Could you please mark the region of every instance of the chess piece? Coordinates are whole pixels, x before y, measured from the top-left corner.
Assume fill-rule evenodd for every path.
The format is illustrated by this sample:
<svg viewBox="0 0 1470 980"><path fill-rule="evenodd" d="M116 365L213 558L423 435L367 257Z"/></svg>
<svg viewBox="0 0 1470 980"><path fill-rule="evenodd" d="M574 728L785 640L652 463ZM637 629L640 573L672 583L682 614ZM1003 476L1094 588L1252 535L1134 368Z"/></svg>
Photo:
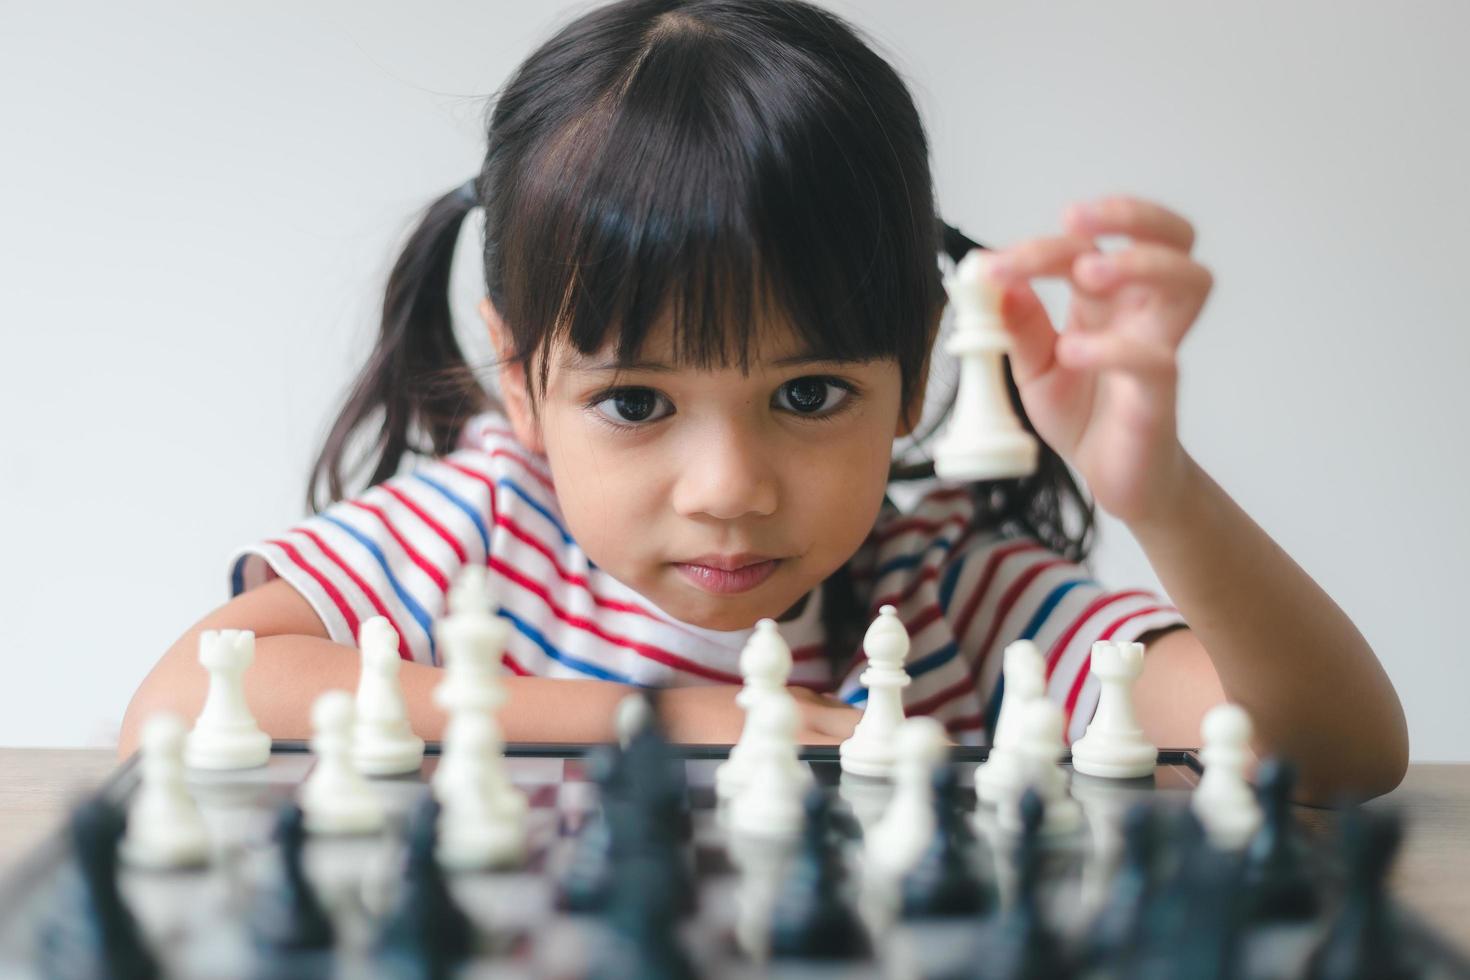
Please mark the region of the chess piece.
<svg viewBox="0 0 1470 980"><path fill-rule="evenodd" d="M497 724L488 712L461 709L452 715L445 732L443 755L431 789L443 807L439 823L438 858L446 867L463 870L511 866L525 858L527 803L525 796L510 783L503 754L503 741Z"/></svg>
<svg viewBox="0 0 1470 980"><path fill-rule="evenodd" d="M1320 907L1318 890L1293 832L1291 798L1296 776L1295 766L1283 759L1269 758L1259 766L1257 773L1259 799L1263 813L1263 824L1246 849L1244 874L1251 918L1260 921L1302 921L1315 917Z"/></svg>
<svg viewBox="0 0 1470 980"><path fill-rule="evenodd" d="M583 760L586 777L600 788L602 801L597 813L583 825L574 842L568 862L558 882L557 903L559 908L574 912L603 911L612 894L614 875L611 831L606 812L605 802L611 794L611 782L615 773L616 760L611 746L594 746Z"/></svg>
<svg viewBox="0 0 1470 980"><path fill-rule="evenodd" d="M37 963L41 975L50 978L79 978L104 977L119 980L150 980L163 974L158 961L146 945L139 924L124 901L117 882L119 841L125 830L125 817L118 807L99 795L76 806L68 821L67 834L73 853L57 890L54 905L44 913L38 937Z"/></svg>
<svg viewBox="0 0 1470 980"><path fill-rule="evenodd" d="M401 887L391 910L380 926L374 946L379 968L386 968L388 976L448 977L473 950L474 927L452 895L436 855L440 806L431 793L424 795L412 813L407 830L407 847Z"/></svg>
<svg viewBox="0 0 1470 980"><path fill-rule="evenodd" d="M839 746L842 771L854 775L879 778L888 778L894 763L894 738L904 719L902 691L912 682L903 665L910 648L910 639L893 605L884 605L866 632L862 645L869 664L859 679L868 690L867 706L852 735Z"/></svg>
<svg viewBox="0 0 1470 980"><path fill-rule="evenodd" d="M209 673L209 683L204 706L186 742L185 761L190 768L214 770L248 769L263 766L269 761L271 739L258 726L250 711L244 694L243 675L253 661L255 636L251 630L203 630L199 640L199 661Z"/></svg>
<svg viewBox="0 0 1470 980"><path fill-rule="evenodd" d="M1226 850L1242 849L1259 829L1262 819L1261 810L1245 777L1250 758L1251 720L1239 705L1227 703L1214 706L1202 720L1202 747L1200 755L1205 767L1199 783L1191 797L1191 807L1203 825L1212 844Z"/></svg>
<svg viewBox="0 0 1470 980"><path fill-rule="evenodd" d="M1155 884L1155 869L1161 849L1161 829L1153 808L1147 803L1138 803L1129 809L1122 819L1123 861L1111 878L1102 906L1092 920L1082 946L1081 960L1084 967L1099 969L1118 962L1137 941L1144 911L1147 907Z"/></svg>
<svg viewBox="0 0 1470 980"><path fill-rule="evenodd" d="M1036 790L1026 789L1016 805L1020 827L1020 836L1016 843L1014 860L1017 876L1014 901L986 923L979 936L971 976L980 980L1039 980L1070 976L1059 937L1053 932L1043 913L1041 900L1043 827L1045 820L1045 804Z"/></svg>
<svg viewBox="0 0 1470 980"><path fill-rule="evenodd" d="M801 799L810 779L798 759L796 736L800 717L794 699L762 698L751 707L747 723L749 731L747 785L730 803L729 826L733 832L751 837L789 839L797 837L802 825Z"/></svg>
<svg viewBox="0 0 1470 980"><path fill-rule="evenodd" d="M902 881L901 910L906 919L986 916L996 907L995 889L978 876L972 864L970 849L973 841L959 807L957 779L953 767L942 764L930 770L932 815L928 823L933 829L927 846Z"/></svg>
<svg viewBox="0 0 1470 980"><path fill-rule="evenodd" d="M126 834L121 845L121 856L129 865L153 868L181 868L204 864L208 860L209 842L203 818L185 783L183 756L186 730L183 718L171 712L151 715L143 726L140 744L142 779L129 808Z"/></svg>
<svg viewBox="0 0 1470 980"><path fill-rule="evenodd" d="M987 758L976 768L975 788L978 803L993 805L1002 799L1017 797L1023 788L1021 758L1016 748L1020 740L1020 716L1028 703L1045 695L1045 662L1040 650L1032 640L1018 640L1005 647L1002 664L1003 694L993 739Z"/></svg>
<svg viewBox="0 0 1470 980"><path fill-rule="evenodd" d="M831 840L830 805L825 788L811 787L803 800L804 821L801 836L801 849L777 895L771 916L770 952L773 958L790 959L841 960L861 959L869 955L871 947L867 931L843 895L843 863Z"/></svg>
<svg viewBox="0 0 1470 980"><path fill-rule="evenodd" d="M448 614L436 622L436 635L443 655L444 677L433 693L436 703L450 714L462 708L494 712L504 703L506 696L501 679L503 653L512 628L504 618L495 614L486 579L486 568L468 564L458 575L448 595Z"/></svg>
<svg viewBox="0 0 1470 980"><path fill-rule="evenodd" d="M1072 747L1072 764L1076 771L1090 776L1119 779L1152 776L1157 759L1157 748L1145 738L1136 718L1130 689L1143 670L1144 646L1140 643L1126 643L1103 640L1094 643L1091 652L1091 673L1100 681L1101 691L1095 714L1084 735Z"/></svg>
<svg viewBox="0 0 1470 980"><path fill-rule="evenodd" d="M249 930L267 963L279 963L283 954L332 950L336 929L305 874L303 859L306 832L303 811L294 802L286 802L277 812L273 835L280 861L274 879L256 891L250 911ZM269 976L283 971L264 970ZM316 963L325 969L328 964Z"/></svg>
<svg viewBox="0 0 1470 980"><path fill-rule="evenodd" d="M426 743L411 730L399 677L401 660L397 650L399 637L386 617L376 616L364 622L359 631L361 662L353 736L353 761L359 773L370 776L383 776L417 772L421 766Z"/></svg>
<svg viewBox="0 0 1470 980"><path fill-rule="evenodd" d="M381 803L373 790L357 772L352 763L352 736L354 705L352 694L341 690L328 690L317 697L312 709L313 736L310 743L317 762L299 790L306 828L311 833L334 834L375 833L385 825L385 814Z"/></svg>
<svg viewBox="0 0 1470 980"><path fill-rule="evenodd" d="M864 838L865 866L886 877L897 878L908 872L930 846L935 831L935 805L933 797L933 775L937 767L944 767L949 751L947 733L942 723L930 717L922 716L905 720L899 728L896 739L895 788L884 815Z"/></svg>
<svg viewBox="0 0 1470 980"><path fill-rule="evenodd" d="M640 692L624 696L616 705L614 715L614 729L618 744L625 751L638 735L655 725L654 710L649 698Z"/></svg>
<svg viewBox="0 0 1470 980"><path fill-rule="evenodd" d="M742 650L739 663L743 681L742 689L736 696L736 704L745 710L747 723L752 706L763 697L791 697L785 688L792 669L792 654L773 619L764 618L758 621L754 631ZM747 724L726 760L715 771L717 796L724 802L732 798L745 786L748 775L749 740L747 736Z"/></svg>
<svg viewBox="0 0 1470 980"><path fill-rule="evenodd" d="M1039 832L1047 836L1071 833L1080 827L1081 815L1079 806L1069 794L1067 772L1059 764L1066 751L1063 738L1064 716L1061 708L1046 698L1038 698L1028 703L1022 710L1017 751L1020 756L1024 787L1035 792L1043 805L1044 821ZM1013 832L1024 829L1018 798L998 806L997 818L1002 829Z"/></svg>
<svg viewBox="0 0 1470 980"><path fill-rule="evenodd" d="M1000 314L1003 287L988 276L986 266L991 259L976 248L963 257L944 284L955 311L955 327L945 351L958 358L960 374L955 403L949 423L935 446L935 474L943 479L965 481L997 480L1026 476L1036 471L1039 449L1036 439L1024 429L1012 405L1005 378L1004 359L1013 346Z"/></svg>

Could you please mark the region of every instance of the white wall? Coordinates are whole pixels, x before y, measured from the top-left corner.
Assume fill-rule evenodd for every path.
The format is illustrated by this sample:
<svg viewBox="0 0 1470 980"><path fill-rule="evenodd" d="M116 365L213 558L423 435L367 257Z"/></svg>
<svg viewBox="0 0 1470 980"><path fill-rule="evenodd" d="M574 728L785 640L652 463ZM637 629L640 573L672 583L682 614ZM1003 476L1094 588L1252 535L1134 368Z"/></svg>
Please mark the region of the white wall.
<svg viewBox="0 0 1470 980"><path fill-rule="evenodd" d="M219 5L93 3L9 5L0 45L0 309L4 315L0 391L5 447L0 510L0 744L106 744L148 664L194 619L226 598L225 556L231 548L298 519L307 464L351 372L365 355L390 252L416 209L478 168L484 100L567 6L513 3ZM1185 213L1199 228L1197 254L1217 275L1216 290L1183 353L1182 430L1188 449L1351 614L1383 658L1408 709L1417 759L1470 759L1460 704L1470 677L1458 645L1470 524L1464 504L1470 351L1462 287L1470 213L1467 84L1458 44L1470 31L1470 8L1449 2L1190 5L1161 2L1035 4L869 0L833 4L877 37L912 83L929 125L945 216L991 245L1055 229L1066 202L1116 190L1150 196ZM1139 549L1112 524L1096 563L1106 581L1157 585ZM462 309L471 315L476 271L466 262L458 271Z"/></svg>

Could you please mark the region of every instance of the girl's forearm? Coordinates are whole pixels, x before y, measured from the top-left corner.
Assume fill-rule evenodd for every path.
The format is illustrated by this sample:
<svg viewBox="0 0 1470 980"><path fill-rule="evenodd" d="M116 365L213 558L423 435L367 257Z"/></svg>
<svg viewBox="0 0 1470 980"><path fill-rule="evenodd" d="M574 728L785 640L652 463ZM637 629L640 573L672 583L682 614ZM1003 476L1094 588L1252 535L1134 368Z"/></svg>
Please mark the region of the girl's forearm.
<svg viewBox="0 0 1470 980"><path fill-rule="evenodd" d="M1405 717L1396 693L1375 654L1346 614L1225 492L1193 459L1187 457L1182 484L1169 511L1130 525L1164 588L1208 653L1229 699L1243 706L1255 721L1258 746L1293 759L1303 769L1302 795L1314 797L1313 784L1323 787L1354 787L1367 796L1386 792L1399 782L1407 765L1408 743Z"/></svg>

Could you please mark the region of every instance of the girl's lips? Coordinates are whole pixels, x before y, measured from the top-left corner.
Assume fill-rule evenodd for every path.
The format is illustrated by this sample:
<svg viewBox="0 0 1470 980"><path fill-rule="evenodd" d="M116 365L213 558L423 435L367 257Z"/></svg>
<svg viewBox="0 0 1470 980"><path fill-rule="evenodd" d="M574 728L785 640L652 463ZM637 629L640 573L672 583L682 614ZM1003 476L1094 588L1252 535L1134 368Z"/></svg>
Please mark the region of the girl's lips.
<svg viewBox="0 0 1470 980"><path fill-rule="evenodd" d="M705 591L715 594L734 594L750 590L762 583L775 571L781 559L768 559L730 570L719 569L708 566L688 563L674 563L674 567L692 584Z"/></svg>

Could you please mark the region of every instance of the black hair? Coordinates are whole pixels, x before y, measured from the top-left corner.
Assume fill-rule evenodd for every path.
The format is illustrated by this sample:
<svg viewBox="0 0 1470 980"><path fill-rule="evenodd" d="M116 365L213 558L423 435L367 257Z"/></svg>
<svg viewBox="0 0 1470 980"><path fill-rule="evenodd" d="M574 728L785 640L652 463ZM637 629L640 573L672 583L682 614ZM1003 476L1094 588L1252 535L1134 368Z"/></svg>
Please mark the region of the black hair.
<svg viewBox="0 0 1470 980"><path fill-rule="evenodd" d="M323 483L330 502L343 498L348 473L366 462L371 486L394 476L406 454L447 454L466 419L494 404L455 340L447 292L454 249L464 218L477 203L485 209L483 264L486 294L506 326L514 360L527 366L532 400L546 385L550 345L560 339L588 355L613 338L619 362L635 361L652 327L671 316L676 357L691 366L748 365L753 328L766 313L783 316L810 352L834 359L893 358L899 366L906 412L922 380L945 300L937 258L942 248L956 261L977 244L937 218L925 130L904 81L840 16L802 0L624 0L590 9L562 27L523 62L491 102L485 157L477 179L434 200L409 238L389 275L378 341L317 457L308 486L308 503L315 511ZM1074 561L1087 557L1093 532L1093 511L1060 457L1043 443L1039 470L1030 478L973 485L983 520L1033 536ZM829 578L824 597L833 649L851 649L850 627L867 616L844 569ZM933 476L932 464L895 467L895 480ZM372 440L356 467L347 465L348 447L364 436ZM1062 512L1070 501L1081 514L1081 531L1068 530ZM1007 369L1013 404L1027 429L1032 430Z"/></svg>

